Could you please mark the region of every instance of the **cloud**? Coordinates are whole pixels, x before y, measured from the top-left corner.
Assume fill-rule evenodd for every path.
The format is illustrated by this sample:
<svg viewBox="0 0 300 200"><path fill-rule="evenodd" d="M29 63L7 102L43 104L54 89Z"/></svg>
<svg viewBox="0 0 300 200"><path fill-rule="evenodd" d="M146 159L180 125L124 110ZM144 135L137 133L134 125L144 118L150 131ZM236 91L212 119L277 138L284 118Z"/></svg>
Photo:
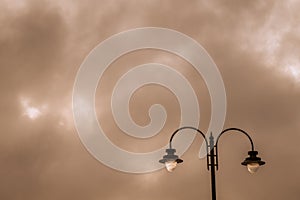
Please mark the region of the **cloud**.
<svg viewBox="0 0 300 200"><path fill-rule="evenodd" d="M85 56L100 42L113 34L136 27L157 26L175 29L192 37L204 46L218 66L223 77L228 99L228 109L226 126L237 126L250 132L263 158L268 162L254 177L249 177L245 169L240 169L239 163L245 156L249 145L242 136L224 136L220 145L221 157L221 166L218 172L218 197L225 199L260 199L271 198L275 200L284 198L295 199L299 196L298 187L300 178L297 173L299 151L298 149L300 110L299 104L300 98L298 75L289 76L299 70L299 3L295 1L276 2L227 0L223 1L186 1L169 0L163 1L153 0L141 1L129 0L111 1L107 0L95 1L5 1L0 2L0 71L2 95L0 101L2 127L0 145L1 170L0 195L1 199L103 199L111 200L122 199L170 199L176 197L183 199L194 198L210 199L209 176L206 170L206 162L197 158L201 140L198 138L183 158L185 162L171 175L164 171L141 175L127 174L115 171L101 164L88 153L80 141L72 121L71 104L71 96L76 73ZM144 51L112 65L125 69L127 64L143 62L160 58L168 64L179 63L183 73L193 80L194 87L202 89L192 69L185 63L165 53L161 56L151 56L151 51ZM149 141L133 142L132 138L126 140L116 134L123 133L116 127L109 127L111 137L123 145L140 149L150 149L168 140L169 133ZM24 109L20 100L22 96L30 99L30 106L40 110L41 114L35 121L22 116ZM97 98L110 96L109 86L98 87ZM209 107L209 97L204 88L198 95L204 99L202 107ZM142 106L144 101L140 92L132 101ZM145 119L145 112L134 111L134 115L138 120ZM174 116L167 126L170 130L177 122L179 116ZM164 99L160 99L163 95L157 95L158 102L169 103ZM166 106L168 110L173 111L173 104ZM144 111L148 105L137 107ZM48 105L45 113L42 109L43 105ZM111 77L118 72L107 72ZM247 193L250 187L255 193ZM105 115L98 118L111 119ZM292 162L293 166L284 166ZM115 78L105 77L111 81ZM157 90L160 94L164 90ZM209 114L208 108L204 112Z"/></svg>

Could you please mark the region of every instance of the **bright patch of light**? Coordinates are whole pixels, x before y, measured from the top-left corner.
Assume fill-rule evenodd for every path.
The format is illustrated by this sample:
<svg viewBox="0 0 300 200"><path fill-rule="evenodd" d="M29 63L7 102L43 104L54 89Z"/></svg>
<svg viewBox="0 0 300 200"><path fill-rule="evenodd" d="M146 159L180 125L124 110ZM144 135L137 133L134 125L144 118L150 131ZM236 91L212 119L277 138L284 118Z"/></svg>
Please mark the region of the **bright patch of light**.
<svg viewBox="0 0 300 200"><path fill-rule="evenodd" d="M294 78L298 81L300 81L300 67L298 66L290 65L285 68L285 72L292 76Z"/></svg>
<svg viewBox="0 0 300 200"><path fill-rule="evenodd" d="M32 107L27 107L25 112L24 115L26 115L31 119L35 119L41 115L41 113L39 109Z"/></svg>
<svg viewBox="0 0 300 200"><path fill-rule="evenodd" d="M29 118L33 120L41 116L42 114L41 109L35 106L33 106L30 104L30 100L27 98L21 98L21 104L24 110L23 115L28 117ZM45 108L45 106L44 106L41 108Z"/></svg>

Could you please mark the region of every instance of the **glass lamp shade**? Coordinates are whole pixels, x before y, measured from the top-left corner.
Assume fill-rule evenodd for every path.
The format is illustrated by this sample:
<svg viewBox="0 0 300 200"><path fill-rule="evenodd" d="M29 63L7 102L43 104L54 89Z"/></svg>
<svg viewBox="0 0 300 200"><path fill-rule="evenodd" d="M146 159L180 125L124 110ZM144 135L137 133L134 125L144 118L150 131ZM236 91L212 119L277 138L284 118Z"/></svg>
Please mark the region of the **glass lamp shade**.
<svg viewBox="0 0 300 200"><path fill-rule="evenodd" d="M259 167L260 166L265 164L265 162L260 159L262 158L258 157L257 156L258 152L256 151L249 151L248 153L249 157L246 158L241 164L245 166L247 166L248 171L252 174L258 171Z"/></svg>
<svg viewBox="0 0 300 200"><path fill-rule="evenodd" d="M166 152L167 154L163 156L164 157L160 160L159 161L160 163L165 164L166 169L170 172L174 171L174 170L176 167L178 163L182 163L184 161L182 160L176 155L175 154L176 150L174 149L168 148L170 149L166 149Z"/></svg>
<svg viewBox="0 0 300 200"><path fill-rule="evenodd" d="M247 168L250 173L252 174L258 171L260 165L258 164L260 163L249 163L248 165L247 163Z"/></svg>
<svg viewBox="0 0 300 200"><path fill-rule="evenodd" d="M174 159L174 161L169 161L165 162L165 164L167 171L172 172L174 171L177 165L177 163Z"/></svg>

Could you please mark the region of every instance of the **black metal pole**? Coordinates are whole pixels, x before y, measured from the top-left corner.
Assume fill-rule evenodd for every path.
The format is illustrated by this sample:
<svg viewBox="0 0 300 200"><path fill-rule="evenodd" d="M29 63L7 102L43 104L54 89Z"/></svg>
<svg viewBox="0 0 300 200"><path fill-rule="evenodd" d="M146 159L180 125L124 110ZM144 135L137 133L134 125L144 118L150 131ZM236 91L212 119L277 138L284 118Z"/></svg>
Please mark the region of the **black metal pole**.
<svg viewBox="0 0 300 200"><path fill-rule="evenodd" d="M204 139L206 144L207 156L207 169L211 171L211 184L212 200L216 200L216 179L215 174L216 168L218 171L218 143L220 136L227 132L232 131L237 131L242 133L246 135L250 141L251 145L252 152L254 152L254 145L252 140L248 133L247 134L244 130L237 128L229 128L224 130L220 133L216 139L216 145L214 145L214 138L212 134L212 132L209 138L209 143L207 139L207 138L203 132L198 129L194 127L189 126L185 126L175 130L170 139L169 144L169 148L172 149L172 141L175 135L180 131L184 129L190 129L195 130L202 135ZM261 165L265 164L263 162ZM215 149L216 147L216 151L215 153Z"/></svg>
<svg viewBox="0 0 300 200"><path fill-rule="evenodd" d="M209 143L210 141L209 145L210 149L209 148L210 152L209 155L210 159L210 163L211 179L211 188L212 196L212 200L216 200L216 188L215 171L215 161L214 144L214 138L211 133L211 136L209 138Z"/></svg>

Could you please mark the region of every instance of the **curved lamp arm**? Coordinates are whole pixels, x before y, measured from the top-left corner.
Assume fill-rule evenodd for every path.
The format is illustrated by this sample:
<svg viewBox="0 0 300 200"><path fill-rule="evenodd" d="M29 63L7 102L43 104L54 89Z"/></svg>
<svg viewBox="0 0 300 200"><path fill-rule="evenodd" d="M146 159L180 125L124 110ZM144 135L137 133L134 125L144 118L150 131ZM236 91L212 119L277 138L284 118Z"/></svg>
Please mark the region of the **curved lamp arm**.
<svg viewBox="0 0 300 200"><path fill-rule="evenodd" d="M208 147L208 142L206 138L204 133L198 129L194 127L188 126L184 126L186 127L182 127L174 131L170 139L169 144L170 149L172 149L172 141L175 135L180 131L184 129L191 129L196 131L202 135L205 141L207 149Z"/></svg>
<svg viewBox="0 0 300 200"><path fill-rule="evenodd" d="M237 131L242 133L247 136L251 144L251 150L254 151L254 145L252 140L248 133L241 129L237 128L228 128L224 130L219 134L219 136L217 138L215 146L217 147L219 139L223 134L229 131Z"/></svg>
<svg viewBox="0 0 300 200"><path fill-rule="evenodd" d="M251 138L247 132L241 129L237 128L228 128L222 131L218 136L216 140L216 143L214 143L214 138L212 134L209 138L210 143L208 143L207 139L204 133L198 129L194 127L189 126L185 126L185 127L178 128L178 129L174 131L170 139L169 144L169 149L165 149L167 154L163 156L163 159L159 160L159 162L165 164L168 171L173 171L176 166L177 162L178 163L184 162L176 155L175 154L176 150L172 148L172 141L175 135L180 131L184 129L191 129L196 131L202 135L204 139L206 144L207 162L207 169L209 170L211 166L212 176L214 176L214 174L215 166L218 171L218 143L220 138L223 134L228 132L231 131L236 131L242 133L247 136L251 144L251 151L247 151L249 156L240 164L245 165L246 165L250 173L253 173L257 171L258 167L265 164L265 162L261 160L261 158L257 156L258 152L254 150L254 146L253 142ZM216 149L216 152L214 152L214 149Z"/></svg>

